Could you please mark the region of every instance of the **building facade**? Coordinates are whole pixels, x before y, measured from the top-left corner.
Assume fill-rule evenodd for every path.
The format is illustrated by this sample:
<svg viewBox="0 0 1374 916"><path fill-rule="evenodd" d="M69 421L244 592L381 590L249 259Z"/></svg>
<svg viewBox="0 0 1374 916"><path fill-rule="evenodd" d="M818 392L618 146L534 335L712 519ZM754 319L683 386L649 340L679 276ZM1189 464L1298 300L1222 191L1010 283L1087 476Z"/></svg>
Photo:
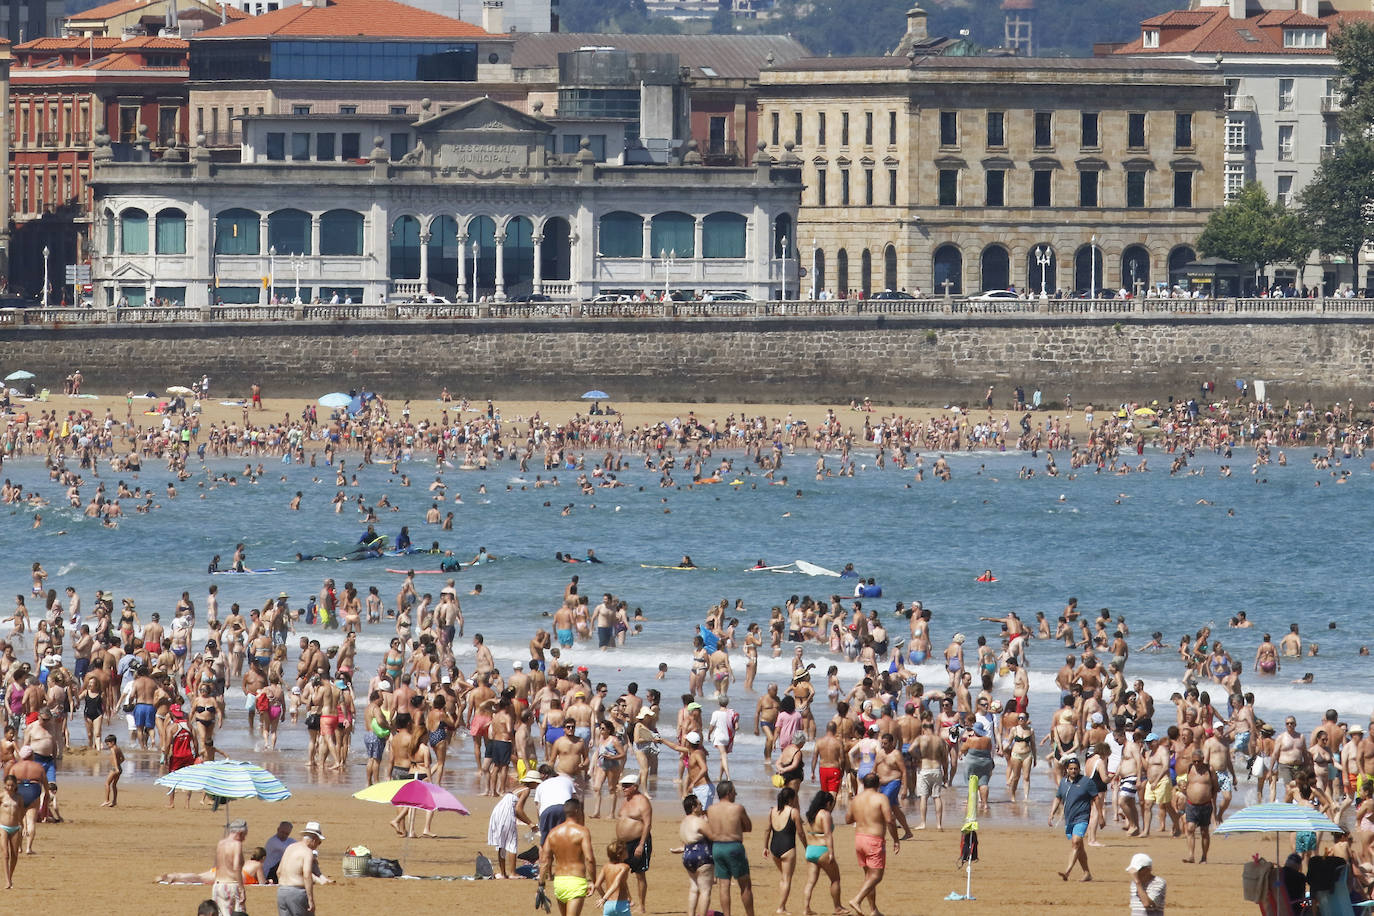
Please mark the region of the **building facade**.
<svg viewBox="0 0 1374 916"><path fill-rule="evenodd" d="M809 290L869 295L885 289L957 294L1010 288L1042 291L1138 290L1179 277L1211 210L1221 204L1224 85L1216 67L1175 60L1143 64L1132 60L927 57L912 51L905 56L854 59L814 58L764 70L760 83L761 138L775 157L791 151L803 161L804 190L796 239Z"/></svg>
<svg viewBox="0 0 1374 916"><path fill-rule="evenodd" d="M501 300L530 295L588 299L602 293L735 290L763 299L797 288L796 263L781 257L779 241L793 232L800 193L799 175L762 155L748 168L704 168L694 152L672 167L598 165L587 143L571 158L548 153L558 127L488 98L450 109L424 112L411 127L416 142L405 156L393 161L382 135L370 139L365 160L212 162L209 150L197 144L181 162L178 152L156 163L116 163L102 135L94 181L99 215L93 272L97 307L162 299L194 305L306 300L376 302L387 296L436 296ZM283 132L306 133L315 122L304 120Z"/></svg>
<svg viewBox="0 0 1374 916"><path fill-rule="evenodd" d="M1220 67L1225 83L1224 195L1228 200L1250 182L1259 182L1271 199L1290 206L1340 140L1340 94L1338 65L1329 49L1331 38L1345 22L1374 20L1370 9L1336 11L1313 0L1271 0L1263 7L1236 0L1227 4L1167 12L1141 22L1139 37L1116 50L1117 55L1156 60L1179 60ZM1299 286L1321 282L1328 292L1355 279L1345 257L1314 258L1308 276L1298 278L1296 266L1281 267L1274 271L1275 282Z"/></svg>
<svg viewBox="0 0 1374 916"><path fill-rule="evenodd" d="M43 248L49 249L52 264L58 267L89 262L92 203L90 184L95 137L103 130L110 136L112 155L119 159L160 158L168 148L187 145L187 42L173 38L137 36L128 39L84 37L38 39L15 47L7 114L11 122L5 133L12 145L8 171L12 187L5 197L13 212L14 236L10 246L16 258L9 277L15 290L41 295Z"/></svg>
<svg viewBox="0 0 1374 916"><path fill-rule="evenodd" d="M60 35L65 3L61 0L3 0L0 4L0 39L16 44L42 37Z"/></svg>
<svg viewBox="0 0 1374 916"><path fill-rule="evenodd" d="M13 126L9 103L10 83L10 73L12 61L8 41L0 38L0 163L9 163ZM6 291L9 285L11 236L10 221L11 204L10 183L10 173L8 169L0 169L0 292Z"/></svg>

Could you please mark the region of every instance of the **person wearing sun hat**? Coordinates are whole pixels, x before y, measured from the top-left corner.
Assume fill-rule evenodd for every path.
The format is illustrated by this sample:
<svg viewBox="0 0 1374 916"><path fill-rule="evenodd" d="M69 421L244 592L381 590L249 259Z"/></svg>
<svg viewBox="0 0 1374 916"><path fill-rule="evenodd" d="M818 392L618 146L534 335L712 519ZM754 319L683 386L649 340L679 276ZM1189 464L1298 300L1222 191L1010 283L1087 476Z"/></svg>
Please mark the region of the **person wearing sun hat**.
<svg viewBox="0 0 1374 916"><path fill-rule="evenodd" d="M1132 878L1130 893L1130 916L1163 916L1165 911L1166 881L1153 873L1153 863L1151 857L1143 853L1138 853L1133 856L1125 870Z"/></svg>
<svg viewBox="0 0 1374 916"><path fill-rule="evenodd" d="M315 912L314 886L317 882L317 851L325 839L321 826L318 822L310 821L301 832L301 841L288 846L283 853L277 870L278 880L277 906L279 916L312 916Z"/></svg>

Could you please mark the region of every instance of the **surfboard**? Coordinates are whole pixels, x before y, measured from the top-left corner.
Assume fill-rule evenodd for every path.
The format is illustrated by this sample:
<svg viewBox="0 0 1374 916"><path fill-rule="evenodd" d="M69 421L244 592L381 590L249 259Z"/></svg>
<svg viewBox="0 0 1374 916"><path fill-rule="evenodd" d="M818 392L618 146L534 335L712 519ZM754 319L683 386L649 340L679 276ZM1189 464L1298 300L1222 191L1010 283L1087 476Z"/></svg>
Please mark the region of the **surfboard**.
<svg viewBox="0 0 1374 916"><path fill-rule="evenodd" d="M704 570L715 571L715 567L703 567L695 566L689 567L673 565L675 566L644 564L640 564L641 568L652 569L677 570L682 571Z"/></svg>
<svg viewBox="0 0 1374 916"><path fill-rule="evenodd" d="M981 576L975 579L976 582L995 582L999 581L997 577L985 578Z"/></svg>
<svg viewBox="0 0 1374 916"><path fill-rule="evenodd" d="M745 569L746 572L760 572L764 571L778 573L795 573L797 570L790 568L795 564L790 563L780 565L757 567L750 567Z"/></svg>
<svg viewBox="0 0 1374 916"><path fill-rule="evenodd" d="M795 560L794 564L800 572L812 576L819 576L840 577L840 573L808 562L803 560Z"/></svg>
<svg viewBox="0 0 1374 916"><path fill-rule="evenodd" d="M248 569L240 571L238 570L229 569L227 570L220 570L213 573L213 575L234 574L252 575L253 574L271 574L278 571L274 569Z"/></svg>
<svg viewBox="0 0 1374 916"><path fill-rule="evenodd" d="M419 569L413 570L390 568L385 569L389 573L406 575L412 572L416 574L442 574L446 571L438 569Z"/></svg>

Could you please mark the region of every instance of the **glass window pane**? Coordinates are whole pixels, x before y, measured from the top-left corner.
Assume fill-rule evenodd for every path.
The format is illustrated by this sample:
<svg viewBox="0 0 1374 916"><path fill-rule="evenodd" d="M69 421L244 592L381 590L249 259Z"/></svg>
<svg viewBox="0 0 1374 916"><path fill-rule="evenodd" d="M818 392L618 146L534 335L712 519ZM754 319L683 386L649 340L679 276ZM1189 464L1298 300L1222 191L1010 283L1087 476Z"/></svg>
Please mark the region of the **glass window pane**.
<svg viewBox="0 0 1374 916"><path fill-rule="evenodd" d="M746 235L747 219L740 214L726 213L715 213L707 216L703 222L703 258L744 258L746 254Z"/></svg>
<svg viewBox="0 0 1374 916"><path fill-rule="evenodd" d="M604 257L643 257L643 221L640 215L621 211L607 214L600 219L600 254Z"/></svg>
<svg viewBox="0 0 1374 916"><path fill-rule="evenodd" d="M684 213L671 212L657 215L653 219L651 233L651 256L658 256L661 251L681 258L695 257L695 221L693 217Z"/></svg>
<svg viewBox="0 0 1374 916"><path fill-rule="evenodd" d="M121 214L123 237L121 253L133 255L143 255L148 253L148 217L144 211L135 209L125 211Z"/></svg>
<svg viewBox="0 0 1374 916"><path fill-rule="evenodd" d="M216 233L216 253L224 255L256 255L260 253L260 218L256 212L242 209L231 209L220 213L217 218Z"/></svg>
<svg viewBox="0 0 1374 916"><path fill-rule="evenodd" d="M156 227L156 253L161 254L186 254L186 217L182 211L168 209L157 214Z"/></svg>
<svg viewBox="0 0 1374 916"><path fill-rule="evenodd" d="M360 256L363 252L363 218L360 213L346 210L335 210L325 213L321 218L320 233L320 254L327 256Z"/></svg>

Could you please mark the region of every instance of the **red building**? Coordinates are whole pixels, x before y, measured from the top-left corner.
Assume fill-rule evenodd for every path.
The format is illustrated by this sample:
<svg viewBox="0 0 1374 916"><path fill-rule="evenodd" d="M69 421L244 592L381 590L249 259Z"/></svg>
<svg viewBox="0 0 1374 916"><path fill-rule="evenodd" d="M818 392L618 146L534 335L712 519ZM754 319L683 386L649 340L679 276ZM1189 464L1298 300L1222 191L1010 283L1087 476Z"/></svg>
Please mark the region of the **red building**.
<svg viewBox="0 0 1374 916"><path fill-rule="evenodd" d="M49 249L53 301L61 301L63 266L89 261L92 203L89 186L95 135L108 131L117 159L159 158L170 145L188 146L187 115L188 44L182 39L142 35L125 38L42 38L14 46L9 102L12 235L10 290L41 296L44 246Z"/></svg>

